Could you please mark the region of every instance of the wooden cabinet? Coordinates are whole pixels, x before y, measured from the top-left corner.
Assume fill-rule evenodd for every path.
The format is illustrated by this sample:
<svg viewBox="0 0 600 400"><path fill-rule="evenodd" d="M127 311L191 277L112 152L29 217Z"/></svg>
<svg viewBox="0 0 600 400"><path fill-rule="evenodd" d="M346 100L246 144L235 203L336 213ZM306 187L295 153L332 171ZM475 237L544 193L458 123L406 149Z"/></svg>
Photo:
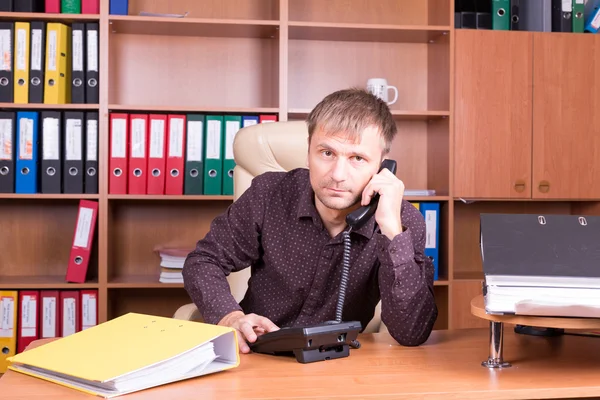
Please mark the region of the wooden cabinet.
<svg viewBox="0 0 600 400"><path fill-rule="evenodd" d="M600 153L600 141L594 112L600 100L600 83L592 78L600 74L600 64L594 61L600 50L600 38L590 35L527 32L462 30L456 32L456 61L454 167L454 196L462 198L481 198L588 199L600 197L600 187L592 185L598 169L595 165L595 155Z"/></svg>

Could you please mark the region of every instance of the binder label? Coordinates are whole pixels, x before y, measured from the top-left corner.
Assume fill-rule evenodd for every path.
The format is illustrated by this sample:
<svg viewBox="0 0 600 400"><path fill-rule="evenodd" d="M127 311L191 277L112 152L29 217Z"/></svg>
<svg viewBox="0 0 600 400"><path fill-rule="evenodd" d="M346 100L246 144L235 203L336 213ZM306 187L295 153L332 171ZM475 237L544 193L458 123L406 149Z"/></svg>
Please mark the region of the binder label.
<svg viewBox="0 0 600 400"><path fill-rule="evenodd" d="M28 118L22 118L20 124L19 141L19 158L23 160L31 160L33 157L33 120Z"/></svg>
<svg viewBox="0 0 600 400"><path fill-rule="evenodd" d="M72 60L73 58L72 65L73 71L83 71L83 38L82 34L83 34L81 30L73 30L72 34L72 38L73 42L72 45Z"/></svg>
<svg viewBox="0 0 600 400"><path fill-rule="evenodd" d="M96 120L87 120L87 143L86 150L87 148L86 159L89 161L97 161L97 156L98 150L97 152L98 142L98 124Z"/></svg>
<svg viewBox="0 0 600 400"><path fill-rule="evenodd" d="M16 48L17 46L16 57L16 65L17 63L16 69L19 70L24 71L27 69L26 64L26 58L27 56L26 51L27 37L27 33L25 29L18 29L17 31Z"/></svg>
<svg viewBox="0 0 600 400"><path fill-rule="evenodd" d="M220 153L221 130L221 122L214 120L208 120L207 123L207 149L206 159L220 159L221 151Z"/></svg>
<svg viewBox="0 0 600 400"><path fill-rule="evenodd" d="M48 52L47 56L48 70L52 71L56 71L57 67L57 58L56 60L57 54L57 30L50 30L48 33Z"/></svg>
<svg viewBox="0 0 600 400"><path fill-rule="evenodd" d="M60 151L59 144L59 120L56 118L44 118L43 125L43 138L42 142L43 148L43 160L59 160Z"/></svg>
<svg viewBox="0 0 600 400"><path fill-rule="evenodd" d="M562 11L565 12L571 12L572 10L572 0L562 0Z"/></svg>
<svg viewBox="0 0 600 400"><path fill-rule="evenodd" d="M82 330L89 328L96 325L97 318L96 313L96 302L97 302L95 294L86 294L88 293L82 295Z"/></svg>
<svg viewBox="0 0 600 400"><path fill-rule="evenodd" d="M240 128L240 123L237 121L226 121L226 132L225 155L225 159L234 159L233 152L233 142L236 134Z"/></svg>
<svg viewBox="0 0 600 400"><path fill-rule="evenodd" d="M94 210L90 208L85 207L81 207L78 219L77 224L73 246L87 249L90 236L91 230L92 232L91 226Z"/></svg>
<svg viewBox="0 0 600 400"><path fill-rule="evenodd" d="M164 120L157 120L155 119L151 121L150 153L148 157L155 158L162 158L164 153L164 143L165 139L164 137L165 127Z"/></svg>
<svg viewBox="0 0 600 400"><path fill-rule="evenodd" d="M170 121L169 144L169 152L168 157L182 157L183 149L183 119L179 118L174 118Z"/></svg>
<svg viewBox="0 0 600 400"><path fill-rule="evenodd" d="M145 140L145 134L146 128L144 119L136 118L132 120L132 134L131 141L132 145L131 152L131 158L144 158L146 145Z"/></svg>
<svg viewBox="0 0 600 400"><path fill-rule="evenodd" d="M434 210L425 210L426 234L426 241L425 248L436 248L436 239L437 217L437 212Z"/></svg>
<svg viewBox="0 0 600 400"><path fill-rule="evenodd" d="M113 158L126 158L126 142L125 138L126 132L126 119L116 118L112 122L112 139L111 154Z"/></svg>
<svg viewBox="0 0 600 400"><path fill-rule="evenodd" d="M55 297L43 297L43 305L42 336L43 338L54 337L56 336L56 322L57 314L56 310L57 306Z"/></svg>
<svg viewBox="0 0 600 400"><path fill-rule="evenodd" d="M42 30L38 29L33 29L32 32L31 45L32 49L31 54L31 70L37 70L41 71L42 67Z"/></svg>
<svg viewBox="0 0 600 400"><path fill-rule="evenodd" d="M82 160L82 127L81 120L75 119L68 119L67 121L66 144L65 142L66 158L68 160Z"/></svg>
<svg viewBox="0 0 600 400"><path fill-rule="evenodd" d="M0 337L13 337L14 321L14 299L11 297L0 297Z"/></svg>
<svg viewBox="0 0 600 400"><path fill-rule="evenodd" d="M63 304L63 317L62 336L65 337L71 334L76 333L76 304L74 298L65 298Z"/></svg>
<svg viewBox="0 0 600 400"><path fill-rule="evenodd" d="M12 160L13 155L12 131L12 121L9 119L0 119L0 160Z"/></svg>
<svg viewBox="0 0 600 400"><path fill-rule="evenodd" d="M36 336L37 304L36 298L32 296L25 295L22 297L21 312L22 323L21 328L21 333L23 337L32 337Z"/></svg>
<svg viewBox="0 0 600 400"><path fill-rule="evenodd" d="M92 30L87 32L87 71L98 71L98 34L97 30Z"/></svg>
<svg viewBox="0 0 600 400"><path fill-rule="evenodd" d="M0 70L5 71L11 71L12 67L12 54L11 31L8 29L2 29L0 32L0 51L2 55L2 62L0 66Z"/></svg>
<svg viewBox="0 0 600 400"><path fill-rule="evenodd" d="M187 157L187 161L193 161L202 162L202 151L203 145L202 141L203 125L203 121L189 121L188 126Z"/></svg>

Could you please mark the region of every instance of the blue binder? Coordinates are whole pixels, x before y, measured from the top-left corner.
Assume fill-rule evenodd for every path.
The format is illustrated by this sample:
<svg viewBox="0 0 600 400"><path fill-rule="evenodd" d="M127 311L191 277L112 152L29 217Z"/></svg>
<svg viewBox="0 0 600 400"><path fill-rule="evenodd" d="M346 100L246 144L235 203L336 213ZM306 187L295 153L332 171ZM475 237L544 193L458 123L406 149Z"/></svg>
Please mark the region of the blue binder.
<svg viewBox="0 0 600 400"><path fill-rule="evenodd" d="M439 274L439 246L440 216L440 202L421 202L419 208L424 217L426 225L426 236L425 255L432 258L434 266L434 280L438 280Z"/></svg>
<svg viewBox="0 0 600 400"><path fill-rule="evenodd" d="M16 136L16 166L15 193L28 194L34 194L38 193L38 143L38 112L32 111L17 111Z"/></svg>

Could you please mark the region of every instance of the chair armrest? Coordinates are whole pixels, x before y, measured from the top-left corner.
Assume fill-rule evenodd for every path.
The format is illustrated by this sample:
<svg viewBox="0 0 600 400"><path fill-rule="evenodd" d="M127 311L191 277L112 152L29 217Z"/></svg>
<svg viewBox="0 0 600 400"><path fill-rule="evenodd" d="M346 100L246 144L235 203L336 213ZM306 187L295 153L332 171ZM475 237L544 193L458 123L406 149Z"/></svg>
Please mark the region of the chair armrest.
<svg viewBox="0 0 600 400"><path fill-rule="evenodd" d="M203 319L199 311L194 303L189 303L178 308L173 317L175 319L203 322Z"/></svg>

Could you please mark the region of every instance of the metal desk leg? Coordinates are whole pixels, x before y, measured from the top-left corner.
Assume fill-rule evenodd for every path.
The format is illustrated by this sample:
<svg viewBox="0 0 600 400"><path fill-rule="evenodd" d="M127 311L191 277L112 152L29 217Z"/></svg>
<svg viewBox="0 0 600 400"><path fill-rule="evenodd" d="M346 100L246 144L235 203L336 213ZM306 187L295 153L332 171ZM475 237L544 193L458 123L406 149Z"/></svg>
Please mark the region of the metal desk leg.
<svg viewBox="0 0 600 400"><path fill-rule="evenodd" d="M490 333L489 356L487 360L482 362L482 366L490 368L503 368L510 367L511 364L503 361L503 329L504 327L502 322L490 321Z"/></svg>

